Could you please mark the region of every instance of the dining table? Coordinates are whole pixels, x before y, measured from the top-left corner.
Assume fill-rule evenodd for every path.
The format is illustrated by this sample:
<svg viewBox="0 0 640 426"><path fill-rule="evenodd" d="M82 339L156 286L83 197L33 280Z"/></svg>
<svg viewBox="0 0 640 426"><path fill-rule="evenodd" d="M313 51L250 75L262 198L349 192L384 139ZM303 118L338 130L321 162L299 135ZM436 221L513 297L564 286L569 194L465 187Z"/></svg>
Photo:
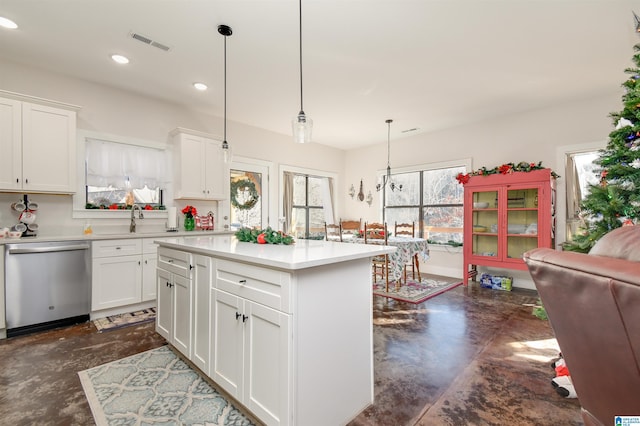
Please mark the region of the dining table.
<svg viewBox="0 0 640 426"><path fill-rule="evenodd" d="M401 281L403 274L405 265L410 265L415 257L424 261L429 260L429 249L427 240L423 238L413 237L389 236L386 243L384 239L368 239L366 244L375 244L393 246L397 248L393 253L388 254L389 263L388 267L390 280ZM343 237L342 242L365 244L365 239L355 236L348 238Z"/></svg>

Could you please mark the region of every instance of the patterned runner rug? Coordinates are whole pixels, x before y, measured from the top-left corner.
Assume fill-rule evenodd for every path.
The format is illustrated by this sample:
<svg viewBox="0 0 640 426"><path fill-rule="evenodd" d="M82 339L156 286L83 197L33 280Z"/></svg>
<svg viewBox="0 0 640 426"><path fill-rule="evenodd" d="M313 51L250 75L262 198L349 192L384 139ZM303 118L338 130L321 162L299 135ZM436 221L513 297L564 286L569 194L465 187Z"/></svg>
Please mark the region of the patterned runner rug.
<svg viewBox="0 0 640 426"><path fill-rule="evenodd" d="M183 361L166 345L152 350L83 371L78 373L97 426L110 425L218 425L253 426L252 422L196 372Z"/></svg>
<svg viewBox="0 0 640 426"><path fill-rule="evenodd" d="M422 279L420 282L409 279L407 283L402 283L399 289L396 289L396 283L389 282L389 292L386 292L386 284L384 280L377 281L373 286L373 294L393 299L417 304L443 293L462 284L462 280L454 278L427 274L422 273Z"/></svg>
<svg viewBox="0 0 640 426"><path fill-rule="evenodd" d="M156 317L156 309L152 307L143 310L96 319L93 322L99 332L113 330L132 325L154 321Z"/></svg>

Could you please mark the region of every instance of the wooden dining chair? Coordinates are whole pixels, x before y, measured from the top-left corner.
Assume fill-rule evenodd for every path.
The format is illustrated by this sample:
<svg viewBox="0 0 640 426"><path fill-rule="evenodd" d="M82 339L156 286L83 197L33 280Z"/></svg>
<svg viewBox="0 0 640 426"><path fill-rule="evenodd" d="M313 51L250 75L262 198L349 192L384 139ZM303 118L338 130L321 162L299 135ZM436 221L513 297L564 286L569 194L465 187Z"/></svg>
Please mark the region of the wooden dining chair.
<svg viewBox="0 0 640 426"><path fill-rule="evenodd" d="M361 219L357 220L344 220L340 220L341 231L344 236L350 236L358 234L362 228L361 227Z"/></svg>
<svg viewBox="0 0 640 426"><path fill-rule="evenodd" d="M325 241L338 241L342 242L342 230L340 224L329 224L325 222L324 226L325 228Z"/></svg>
<svg viewBox="0 0 640 426"><path fill-rule="evenodd" d="M386 224L380 223L369 223L365 222L364 227L364 236L365 244L378 244L382 243L386 245L388 242L388 234ZM372 270L374 283L378 274L378 270L380 270L380 276L385 279L386 291L389 292L389 258L387 254L372 257ZM398 287L400 283L396 283L396 287Z"/></svg>
<svg viewBox="0 0 640 426"><path fill-rule="evenodd" d="M400 223L396 222L394 229L394 235L397 237L408 237L412 238L415 237L415 222L409 223ZM408 263L404 265L404 278L406 284L407 278L407 268L411 266L412 275L412 279L415 280L417 271L418 281L421 281L421 276L419 267L419 263L418 254L414 254L410 264Z"/></svg>

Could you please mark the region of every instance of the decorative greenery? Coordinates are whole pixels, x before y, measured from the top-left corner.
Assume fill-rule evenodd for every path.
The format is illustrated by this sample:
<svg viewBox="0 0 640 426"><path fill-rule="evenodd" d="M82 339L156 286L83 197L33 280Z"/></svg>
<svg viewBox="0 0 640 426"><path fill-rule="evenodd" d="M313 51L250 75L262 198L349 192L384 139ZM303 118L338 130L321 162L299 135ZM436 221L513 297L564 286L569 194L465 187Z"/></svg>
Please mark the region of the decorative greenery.
<svg viewBox="0 0 640 426"><path fill-rule="evenodd" d="M562 245L565 250L587 253L603 235L620 226L637 224L640 219L640 68L640 44L633 47L636 53L632 58L637 68L629 68L624 71L631 76L623 84L625 91L622 97L623 110L619 112L610 114L615 128L609 135L609 140L606 147L599 151L599 156L594 162L598 167L599 184L589 186L589 192L581 204L579 215L583 221L581 229L571 242Z"/></svg>
<svg viewBox="0 0 640 426"><path fill-rule="evenodd" d="M180 211L184 214L185 214L185 217L188 218L195 218L193 217L197 215L197 209L193 206L188 205Z"/></svg>
<svg viewBox="0 0 640 426"><path fill-rule="evenodd" d="M230 183L230 201L233 207L242 210L249 210L255 206L259 199L259 195L255 185L251 180L247 179L242 179ZM248 192L249 197L244 203L240 203L237 199L238 193L239 190L243 192Z"/></svg>
<svg viewBox="0 0 640 426"><path fill-rule="evenodd" d="M235 235L238 240L244 242L249 242L261 244L278 244L289 245L294 243L294 238L280 231L276 231L269 227L262 230L244 227L238 230Z"/></svg>
<svg viewBox="0 0 640 426"><path fill-rule="evenodd" d="M92 209L113 210L131 210L132 205L128 205L124 203L113 203L109 205L102 204L86 203L85 205L85 209ZM166 207L164 205L160 205L152 206L147 204L142 208L145 210L166 210Z"/></svg>
<svg viewBox="0 0 640 426"><path fill-rule="evenodd" d="M542 166L542 162L534 163L521 162L516 164L512 163L506 163L491 169L484 167L466 174L460 173L456 176L456 180L461 184L466 184L472 176L486 176L494 174L501 174L506 175L515 172L530 172L534 170L546 169ZM558 178L559 176L555 172L551 171L552 178Z"/></svg>

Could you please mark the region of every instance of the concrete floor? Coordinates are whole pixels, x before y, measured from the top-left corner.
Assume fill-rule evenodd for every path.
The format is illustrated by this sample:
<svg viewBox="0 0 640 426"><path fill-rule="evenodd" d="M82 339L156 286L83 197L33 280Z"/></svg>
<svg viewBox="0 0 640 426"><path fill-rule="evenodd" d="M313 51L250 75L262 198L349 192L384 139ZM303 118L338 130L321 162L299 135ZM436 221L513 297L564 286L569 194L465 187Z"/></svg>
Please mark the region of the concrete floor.
<svg viewBox="0 0 640 426"><path fill-rule="evenodd" d="M467 288L461 286L417 305L374 296L374 337L375 403L351 422L349 426L380 425L582 425L578 400L561 398L554 390L550 381L553 375L550 361L558 355L558 349L549 324L534 317L530 305L536 301L536 292L517 289L511 292L483 289L474 283ZM154 332L154 324L150 323L98 334L92 322L0 341L0 424L23 425L92 425L93 419L77 375L79 371L163 345L166 341Z"/></svg>

